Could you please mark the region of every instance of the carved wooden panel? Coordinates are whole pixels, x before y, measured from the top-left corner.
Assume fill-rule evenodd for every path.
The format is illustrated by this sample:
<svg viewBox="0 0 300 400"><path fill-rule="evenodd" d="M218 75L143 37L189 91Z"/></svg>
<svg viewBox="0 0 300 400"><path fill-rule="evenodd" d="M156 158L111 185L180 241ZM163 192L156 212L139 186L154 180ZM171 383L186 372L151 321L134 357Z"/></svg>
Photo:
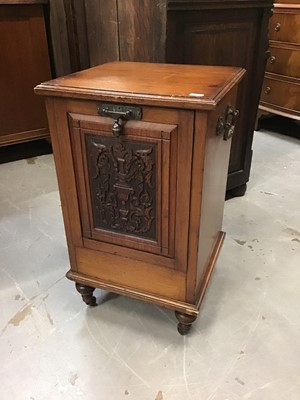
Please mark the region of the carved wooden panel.
<svg viewBox="0 0 300 400"><path fill-rule="evenodd" d="M76 157L74 157L78 186L78 194L81 211L83 237L103 242L130 247L141 250L172 257L174 253L175 227L175 214L176 210L175 197L170 197L170 191L176 191L177 162L177 126L139 121L131 121L127 122L121 136L116 139L112 134L111 129L113 121L109 118L78 115L73 115L69 118L72 129L71 137ZM97 247L96 241L92 246Z"/></svg>
<svg viewBox="0 0 300 400"><path fill-rule="evenodd" d="M118 139L93 135L86 135L86 155L88 164L94 227L111 231L143 237L154 240L156 239L156 155L156 145L140 142L122 141Z"/></svg>

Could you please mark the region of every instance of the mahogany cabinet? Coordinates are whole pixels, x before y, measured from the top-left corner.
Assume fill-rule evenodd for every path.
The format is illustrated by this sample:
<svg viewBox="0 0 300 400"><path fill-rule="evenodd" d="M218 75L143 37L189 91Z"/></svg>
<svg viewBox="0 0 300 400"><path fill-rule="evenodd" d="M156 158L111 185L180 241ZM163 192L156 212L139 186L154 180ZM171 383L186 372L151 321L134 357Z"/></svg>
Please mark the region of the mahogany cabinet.
<svg viewBox="0 0 300 400"><path fill-rule="evenodd" d="M235 109L238 84L245 72L241 68L122 62L116 62L99 66L36 86L36 93L46 96L46 101L71 265L67 277L76 282L76 287L86 304L95 305L94 288L102 288L174 309L179 322L178 329L181 334L187 333L196 317L224 238L222 221L227 172L231 140L239 112Z"/></svg>
<svg viewBox="0 0 300 400"><path fill-rule="evenodd" d="M42 100L34 95L33 87L43 80L52 79L49 57L43 6L48 2L44 0L12 0L10 1L0 1L0 52L1 56L0 69L0 146L25 141L49 137L49 132L45 107Z"/></svg>
<svg viewBox="0 0 300 400"><path fill-rule="evenodd" d="M273 15L269 22L270 52L260 99L260 114L265 114L272 113L295 119L300 121L300 22L300 0L281 0L275 2L274 6Z"/></svg>

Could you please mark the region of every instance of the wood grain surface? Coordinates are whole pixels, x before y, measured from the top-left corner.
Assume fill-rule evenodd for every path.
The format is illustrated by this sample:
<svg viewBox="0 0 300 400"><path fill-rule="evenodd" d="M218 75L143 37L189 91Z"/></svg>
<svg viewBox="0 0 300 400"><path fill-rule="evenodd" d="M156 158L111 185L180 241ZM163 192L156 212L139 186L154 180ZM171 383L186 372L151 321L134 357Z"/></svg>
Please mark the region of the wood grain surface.
<svg viewBox="0 0 300 400"><path fill-rule="evenodd" d="M1 78L0 83L0 145L48 137L49 133L44 102L34 94L33 87L44 79L51 79L51 73L44 19L43 6L39 4L11 4L9 5L0 5L0 50L1 54L0 69Z"/></svg>
<svg viewBox="0 0 300 400"><path fill-rule="evenodd" d="M75 97L88 98L92 96L96 98L113 100L121 97L125 101L148 103L158 105L186 107L197 109L213 109L223 95L242 78L245 72L242 68L234 67L221 67L161 64L122 62L115 62L106 64L60 78L38 85L35 89L36 93L46 95L55 95L59 94L64 97Z"/></svg>
<svg viewBox="0 0 300 400"><path fill-rule="evenodd" d="M99 287L175 309L179 322L178 329L181 334L187 333L195 319L215 265L224 237L222 222L230 144L223 132L219 135L220 118L227 121L226 113L229 105L235 108L238 83L245 71L240 68L117 62L108 64L52 81L38 87L36 93L46 93L48 110L71 265L67 276L77 283L77 289L87 305L94 305L93 288ZM143 105L139 120L124 121L117 137L113 135L114 116L100 116L97 107L99 99L106 98L115 101L117 92L119 108L129 101ZM204 96L195 100L189 93L202 89ZM149 226L146 221L149 216L154 218ZM86 95L82 99L82 89Z"/></svg>

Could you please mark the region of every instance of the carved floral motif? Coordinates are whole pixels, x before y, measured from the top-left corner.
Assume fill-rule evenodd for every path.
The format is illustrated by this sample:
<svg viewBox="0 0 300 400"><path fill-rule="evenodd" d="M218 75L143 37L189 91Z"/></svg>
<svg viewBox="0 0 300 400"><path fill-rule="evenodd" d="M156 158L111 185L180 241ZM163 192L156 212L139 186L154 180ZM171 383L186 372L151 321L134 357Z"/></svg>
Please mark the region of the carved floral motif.
<svg viewBox="0 0 300 400"><path fill-rule="evenodd" d="M156 205L155 192L156 179L155 174L155 145L149 143L133 142L120 142L114 139L88 136L87 141L89 156L90 181L91 185L94 220L95 227L127 234L137 235L151 239L155 239L156 230L155 217L155 209Z"/></svg>

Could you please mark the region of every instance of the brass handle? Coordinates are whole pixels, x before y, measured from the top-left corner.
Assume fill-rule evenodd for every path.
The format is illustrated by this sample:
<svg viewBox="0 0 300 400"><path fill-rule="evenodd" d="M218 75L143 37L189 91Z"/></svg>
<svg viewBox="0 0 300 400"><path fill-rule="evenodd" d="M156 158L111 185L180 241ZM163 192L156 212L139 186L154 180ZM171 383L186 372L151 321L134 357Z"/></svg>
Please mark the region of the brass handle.
<svg viewBox="0 0 300 400"><path fill-rule="evenodd" d="M219 116L217 123L216 133L218 136L221 135L223 136L223 140L227 141L229 139L233 136L237 119L239 115L239 111L238 110L234 110L231 106L228 106L225 113L225 121L223 117L224 116Z"/></svg>
<svg viewBox="0 0 300 400"><path fill-rule="evenodd" d="M103 108L102 111L103 115L109 116L113 118L119 119L121 118L126 119L130 119L131 114L131 110L123 111L110 109L107 107L105 108Z"/></svg>
<svg viewBox="0 0 300 400"><path fill-rule="evenodd" d="M266 94L270 94L271 92L271 87L267 86L265 89L264 93Z"/></svg>
<svg viewBox="0 0 300 400"><path fill-rule="evenodd" d="M119 137L122 132L123 119L121 118L119 118L115 120L112 127L112 132L115 137Z"/></svg>
<svg viewBox="0 0 300 400"><path fill-rule="evenodd" d="M119 137L122 132L122 128L124 121L130 119L131 114L131 110L125 111L117 111L111 110L107 108L102 109L103 115L105 115L114 118L114 122L112 128L112 132L115 137Z"/></svg>
<svg viewBox="0 0 300 400"><path fill-rule="evenodd" d="M274 64L276 60L276 57L275 56L271 56L269 60L270 64Z"/></svg>
<svg viewBox="0 0 300 400"><path fill-rule="evenodd" d="M129 120L138 120L142 119L142 111L141 107L115 104L110 104L98 104L98 112L101 116L105 116L113 118L114 122L112 128L112 132L115 137L119 137L121 135L124 124Z"/></svg>
<svg viewBox="0 0 300 400"><path fill-rule="evenodd" d="M280 23L276 23L274 29L276 32L280 31L281 25Z"/></svg>

